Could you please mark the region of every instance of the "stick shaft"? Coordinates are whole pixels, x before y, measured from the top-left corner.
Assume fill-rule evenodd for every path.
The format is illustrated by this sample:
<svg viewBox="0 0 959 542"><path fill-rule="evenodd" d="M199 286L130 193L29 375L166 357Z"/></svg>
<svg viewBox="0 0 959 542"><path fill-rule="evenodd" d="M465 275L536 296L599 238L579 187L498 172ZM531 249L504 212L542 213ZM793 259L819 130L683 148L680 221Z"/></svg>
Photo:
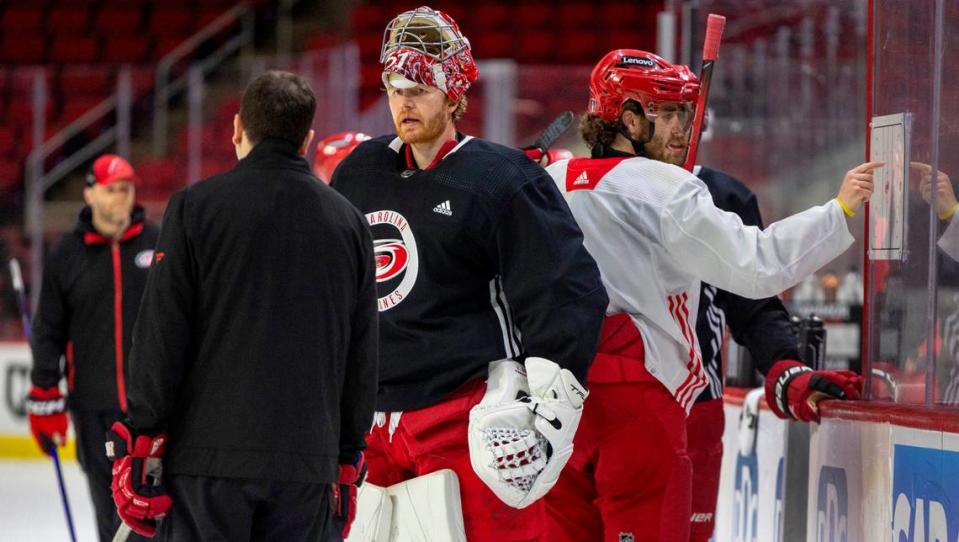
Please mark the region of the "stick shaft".
<svg viewBox="0 0 959 542"><path fill-rule="evenodd" d="M694 120L691 131L686 160L682 166L690 172L694 167L701 135L703 121L705 117L714 62L718 57L719 48L725 23L725 17L711 13L707 19L707 29L704 44L702 72L700 78L700 92L698 97Z"/></svg>

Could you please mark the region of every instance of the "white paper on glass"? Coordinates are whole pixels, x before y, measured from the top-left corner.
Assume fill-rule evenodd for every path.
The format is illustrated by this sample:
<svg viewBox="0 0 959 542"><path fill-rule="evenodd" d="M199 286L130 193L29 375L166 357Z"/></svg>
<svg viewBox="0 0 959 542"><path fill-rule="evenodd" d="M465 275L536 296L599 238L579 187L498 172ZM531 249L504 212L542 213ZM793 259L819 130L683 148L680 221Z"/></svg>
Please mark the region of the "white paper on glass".
<svg viewBox="0 0 959 542"><path fill-rule="evenodd" d="M908 179L909 149L909 141L912 116L909 112L873 117L871 126L870 161L883 161L885 166L874 171L874 190L870 202L870 237L869 256L871 260L888 260L905 261L908 254L906 243L907 238L906 229L908 223L906 189Z"/></svg>

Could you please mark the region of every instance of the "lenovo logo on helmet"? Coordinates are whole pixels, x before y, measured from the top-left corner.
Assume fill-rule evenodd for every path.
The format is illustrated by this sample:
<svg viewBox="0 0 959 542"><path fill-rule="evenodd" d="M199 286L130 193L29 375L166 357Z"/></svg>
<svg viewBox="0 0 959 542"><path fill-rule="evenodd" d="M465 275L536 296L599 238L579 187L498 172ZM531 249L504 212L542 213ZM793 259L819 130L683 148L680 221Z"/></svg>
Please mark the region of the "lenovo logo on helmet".
<svg viewBox="0 0 959 542"><path fill-rule="evenodd" d="M639 66L648 68L652 68L656 67L656 63L653 59L644 57L623 56L620 61L619 65L624 67L629 66Z"/></svg>

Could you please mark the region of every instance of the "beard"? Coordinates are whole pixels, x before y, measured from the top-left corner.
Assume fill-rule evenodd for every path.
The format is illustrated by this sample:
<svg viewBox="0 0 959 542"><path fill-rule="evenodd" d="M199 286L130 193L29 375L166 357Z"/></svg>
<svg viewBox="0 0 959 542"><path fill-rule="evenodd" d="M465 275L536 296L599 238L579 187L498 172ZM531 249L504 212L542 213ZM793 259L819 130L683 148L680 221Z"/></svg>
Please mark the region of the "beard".
<svg viewBox="0 0 959 542"><path fill-rule="evenodd" d="M652 141L645 143L644 148L647 156L652 159L678 166L682 166L686 159L688 152L688 143L686 140L668 139L661 139L654 137ZM678 152L668 146L670 143L683 146L682 152Z"/></svg>
<svg viewBox="0 0 959 542"><path fill-rule="evenodd" d="M394 118L394 125L396 132L402 141L406 144L414 144L423 143L435 140L445 132L451 120L445 110L440 110L437 114L429 118L419 118L419 123L413 123L412 126L403 124L399 118Z"/></svg>

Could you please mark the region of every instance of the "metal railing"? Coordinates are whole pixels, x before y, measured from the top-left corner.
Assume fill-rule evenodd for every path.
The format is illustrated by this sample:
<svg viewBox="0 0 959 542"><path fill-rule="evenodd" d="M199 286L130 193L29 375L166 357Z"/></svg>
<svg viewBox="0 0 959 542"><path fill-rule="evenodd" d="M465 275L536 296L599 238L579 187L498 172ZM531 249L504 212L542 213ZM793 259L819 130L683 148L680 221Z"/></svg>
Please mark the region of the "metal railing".
<svg viewBox="0 0 959 542"><path fill-rule="evenodd" d="M204 74L210 72L235 52L242 50L242 56L246 58L251 57L254 34L254 12L252 7L247 4L239 4L224 13L159 60L156 70L154 102L153 135L153 152L156 157L166 155L168 138L168 115L169 103L172 98L187 88L189 79L190 69L186 68L177 76L171 80L171 73L178 63L193 53L209 39L239 21L240 25L240 32L226 41L203 60L197 64Z"/></svg>

